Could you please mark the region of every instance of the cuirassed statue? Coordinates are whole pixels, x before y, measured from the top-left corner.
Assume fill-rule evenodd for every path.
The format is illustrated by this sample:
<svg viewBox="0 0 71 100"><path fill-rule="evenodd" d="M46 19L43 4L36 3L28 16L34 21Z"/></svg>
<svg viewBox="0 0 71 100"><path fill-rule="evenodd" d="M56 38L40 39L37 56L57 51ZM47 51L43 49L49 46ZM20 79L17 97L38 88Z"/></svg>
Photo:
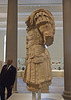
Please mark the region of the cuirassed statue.
<svg viewBox="0 0 71 100"><path fill-rule="evenodd" d="M28 83L27 84L27 87L29 91L37 92L39 89L44 90L47 88L48 90L48 88L51 83L52 77L51 66L50 59L50 55L47 48L45 47L48 46L52 45L54 40L55 26L54 19L52 15L48 10L42 9L38 9L34 11L26 20L27 30L26 45L26 65L24 75L24 79L23 77L24 82Z"/></svg>

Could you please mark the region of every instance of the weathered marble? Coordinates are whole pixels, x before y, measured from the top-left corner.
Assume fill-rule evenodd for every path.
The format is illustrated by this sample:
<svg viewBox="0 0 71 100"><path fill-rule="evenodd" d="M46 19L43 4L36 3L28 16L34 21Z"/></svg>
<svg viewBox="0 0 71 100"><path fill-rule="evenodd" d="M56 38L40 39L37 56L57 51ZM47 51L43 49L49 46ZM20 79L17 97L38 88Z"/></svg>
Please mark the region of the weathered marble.
<svg viewBox="0 0 71 100"><path fill-rule="evenodd" d="M55 28L54 20L52 15L48 10L42 9L38 9L36 10L28 17L26 21L27 29L26 45L26 66L24 74L24 79L23 77L24 82L28 83L27 84L27 87L29 91L32 91L37 92L40 88L42 91L43 93L46 89L48 92L48 88L51 83L52 78L51 67L50 59L50 55L47 48L46 49L45 44L46 46L50 46L53 42L54 38Z"/></svg>

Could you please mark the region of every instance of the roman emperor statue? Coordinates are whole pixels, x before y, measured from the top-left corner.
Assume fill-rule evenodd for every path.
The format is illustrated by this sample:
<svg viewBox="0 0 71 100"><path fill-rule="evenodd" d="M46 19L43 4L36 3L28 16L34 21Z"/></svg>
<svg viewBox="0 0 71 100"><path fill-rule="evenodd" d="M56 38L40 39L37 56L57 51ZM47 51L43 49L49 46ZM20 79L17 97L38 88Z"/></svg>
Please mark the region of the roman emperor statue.
<svg viewBox="0 0 71 100"><path fill-rule="evenodd" d="M52 15L48 10L42 9L38 9L33 12L32 13L26 20L27 30L26 28L27 33L26 42L26 64L24 73L24 77L23 79L24 81L27 85L28 90L31 91L36 92L40 89L42 90L46 87L48 88L51 83L52 77L51 66L50 59L50 55L47 48L46 49L46 45L47 47L53 44L55 31L55 26L54 19Z"/></svg>

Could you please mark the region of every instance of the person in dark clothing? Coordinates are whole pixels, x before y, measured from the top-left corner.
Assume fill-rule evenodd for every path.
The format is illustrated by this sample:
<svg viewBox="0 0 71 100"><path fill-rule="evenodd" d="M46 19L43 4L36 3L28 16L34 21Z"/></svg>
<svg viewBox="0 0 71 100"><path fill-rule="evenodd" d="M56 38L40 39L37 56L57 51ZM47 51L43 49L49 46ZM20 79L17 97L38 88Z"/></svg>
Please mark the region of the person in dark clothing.
<svg viewBox="0 0 71 100"><path fill-rule="evenodd" d="M16 69L12 64L13 61L10 59L7 60L7 65L4 65L1 72L1 83L2 93L1 100L5 100L5 88L7 88L7 100L12 94L12 89L15 81L16 73Z"/></svg>
<svg viewBox="0 0 71 100"><path fill-rule="evenodd" d="M0 100L1 100L2 91L1 84L1 73L0 75Z"/></svg>

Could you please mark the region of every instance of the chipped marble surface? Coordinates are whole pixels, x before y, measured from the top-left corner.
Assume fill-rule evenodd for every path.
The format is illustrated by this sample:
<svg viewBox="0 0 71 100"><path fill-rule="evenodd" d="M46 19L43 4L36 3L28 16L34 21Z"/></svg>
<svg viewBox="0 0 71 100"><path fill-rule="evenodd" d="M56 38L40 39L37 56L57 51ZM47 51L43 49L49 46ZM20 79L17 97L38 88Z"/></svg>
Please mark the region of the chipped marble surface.
<svg viewBox="0 0 71 100"><path fill-rule="evenodd" d="M54 93L58 94L56 93L61 94L62 94L64 89L64 78L62 77L53 77L52 82L52 83L49 88L49 92L53 94ZM24 83L22 78L18 78L17 81L17 89L18 93L31 93L27 90L26 85L25 83Z"/></svg>

